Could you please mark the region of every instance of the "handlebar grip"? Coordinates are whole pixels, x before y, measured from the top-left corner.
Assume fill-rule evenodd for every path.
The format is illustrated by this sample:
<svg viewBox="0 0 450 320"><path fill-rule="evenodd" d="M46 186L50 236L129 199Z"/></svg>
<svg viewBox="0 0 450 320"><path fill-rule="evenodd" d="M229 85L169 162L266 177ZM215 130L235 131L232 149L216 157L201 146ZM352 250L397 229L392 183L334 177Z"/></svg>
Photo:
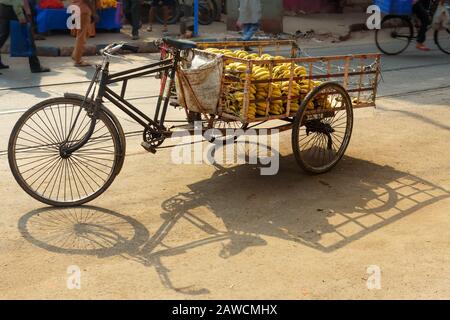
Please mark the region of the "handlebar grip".
<svg viewBox="0 0 450 320"><path fill-rule="evenodd" d="M138 53L139 49L139 47L127 44L123 44L121 49L123 50L130 51L136 53Z"/></svg>

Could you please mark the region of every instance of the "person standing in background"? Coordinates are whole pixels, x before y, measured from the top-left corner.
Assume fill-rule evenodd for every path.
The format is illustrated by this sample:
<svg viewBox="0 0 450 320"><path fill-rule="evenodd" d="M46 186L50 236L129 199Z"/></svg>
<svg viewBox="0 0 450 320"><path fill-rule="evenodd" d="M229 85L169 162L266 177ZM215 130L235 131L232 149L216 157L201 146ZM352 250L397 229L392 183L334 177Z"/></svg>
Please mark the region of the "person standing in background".
<svg viewBox="0 0 450 320"><path fill-rule="evenodd" d="M123 7L125 17L131 25L132 27L132 39L134 40L138 40L139 38L139 30L141 26L141 0L125 0L123 1L124 9Z"/></svg>
<svg viewBox="0 0 450 320"><path fill-rule="evenodd" d="M10 21L18 21L22 24L26 24L31 21L31 12L28 0L0 0L0 50L7 40L10 34ZM34 56L29 57L29 63L31 72L34 73L49 72L50 69L42 67L38 58L34 52ZM31 45L36 53L36 48L32 34L31 36ZM1 55L0 57L0 69L6 69L10 66L4 65L1 61Z"/></svg>
<svg viewBox="0 0 450 320"><path fill-rule="evenodd" d="M258 31L260 25L260 21L262 16L262 9L260 0L240 0L239 11L239 17L237 22L237 26L242 30L242 40L247 41L251 40L256 32Z"/></svg>
<svg viewBox="0 0 450 320"><path fill-rule="evenodd" d="M71 57L76 67L81 67L90 66L90 64L82 59L85 48L86 43L89 37L89 33L92 21L98 21L98 17L96 13L95 0L72 0L72 4L78 6L80 9L80 28L76 30L76 37L74 50Z"/></svg>
<svg viewBox="0 0 450 320"><path fill-rule="evenodd" d="M40 5L39 4L39 0L28 0L31 12L31 21L30 21L32 26L33 36L36 41L41 40L46 40L45 36L43 34L39 33L37 28L37 24L35 20L36 16L36 6Z"/></svg>

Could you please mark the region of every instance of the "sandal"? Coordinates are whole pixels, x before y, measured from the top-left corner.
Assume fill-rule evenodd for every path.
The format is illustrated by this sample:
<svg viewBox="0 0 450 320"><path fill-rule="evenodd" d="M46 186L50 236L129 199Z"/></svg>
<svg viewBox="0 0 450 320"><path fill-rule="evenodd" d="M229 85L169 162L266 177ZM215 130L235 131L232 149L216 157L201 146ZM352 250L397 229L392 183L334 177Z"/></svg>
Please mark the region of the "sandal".
<svg viewBox="0 0 450 320"><path fill-rule="evenodd" d="M416 47L418 50L425 51L427 52L431 50L431 49L426 46L425 45L421 43L417 43Z"/></svg>
<svg viewBox="0 0 450 320"><path fill-rule="evenodd" d="M91 64L85 61L79 61L81 62L77 62L73 65L76 67L87 67L92 66Z"/></svg>

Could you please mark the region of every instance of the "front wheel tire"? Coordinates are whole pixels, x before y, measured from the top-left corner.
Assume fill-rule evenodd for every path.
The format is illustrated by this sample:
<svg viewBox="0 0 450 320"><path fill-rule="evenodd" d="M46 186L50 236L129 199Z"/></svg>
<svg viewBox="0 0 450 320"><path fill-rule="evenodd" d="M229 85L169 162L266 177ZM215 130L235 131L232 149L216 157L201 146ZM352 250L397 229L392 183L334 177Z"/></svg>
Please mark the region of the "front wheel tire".
<svg viewBox="0 0 450 320"><path fill-rule="evenodd" d="M444 29L436 30L434 36L435 42L439 49L443 52L447 54L450 54L450 28L442 28Z"/></svg>
<svg viewBox="0 0 450 320"><path fill-rule="evenodd" d="M23 190L38 201L54 206L77 206L91 201L99 196L111 185L120 169L122 157L120 137L114 124L104 112L100 111L92 136L81 148L70 155L65 155L59 151L62 147L75 144L85 137L92 120L81 100L66 98L57 98L44 101L31 108L23 114L16 124L10 136L8 148L8 157L10 168L14 177Z"/></svg>

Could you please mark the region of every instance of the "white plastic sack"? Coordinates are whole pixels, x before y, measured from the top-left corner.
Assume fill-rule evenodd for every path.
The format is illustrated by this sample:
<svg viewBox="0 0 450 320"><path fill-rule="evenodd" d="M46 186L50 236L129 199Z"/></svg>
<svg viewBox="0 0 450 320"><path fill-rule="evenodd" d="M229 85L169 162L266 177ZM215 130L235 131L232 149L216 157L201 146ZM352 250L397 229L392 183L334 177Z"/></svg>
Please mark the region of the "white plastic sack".
<svg viewBox="0 0 450 320"><path fill-rule="evenodd" d="M443 27L449 29L450 29L450 15L448 5L443 4L439 4L434 16L433 19L432 25L434 30L438 30L442 28Z"/></svg>
<svg viewBox="0 0 450 320"><path fill-rule="evenodd" d="M184 107L191 111L201 113L216 114L221 92L221 88L223 71L223 61L221 57L204 56L196 54L191 63L190 67L186 69L182 67L178 70L177 75L176 88L179 99L179 103Z"/></svg>

